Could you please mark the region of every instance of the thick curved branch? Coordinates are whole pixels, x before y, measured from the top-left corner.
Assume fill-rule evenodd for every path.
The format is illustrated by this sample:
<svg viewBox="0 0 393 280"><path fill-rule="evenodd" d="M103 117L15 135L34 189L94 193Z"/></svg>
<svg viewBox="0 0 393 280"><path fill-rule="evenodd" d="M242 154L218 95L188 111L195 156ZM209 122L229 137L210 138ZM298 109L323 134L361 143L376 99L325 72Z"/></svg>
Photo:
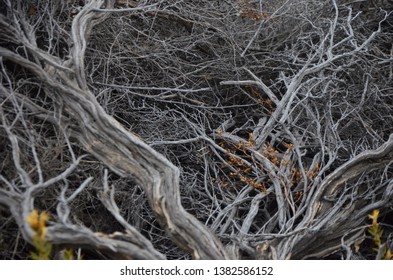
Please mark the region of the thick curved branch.
<svg viewBox="0 0 393 280"><path fill-rule="evenodd" d="M73 60L73 68L75 72L76 82L66 73L62 72L62 69L51 69L51 76L39 66L20 56L3 48L0 49L0 55L12 61L29 70L39 78L47 87L48 94L55 100L61 100L67 107L68 112L75 117L77 125L70 127L70 132L88 152L103 162L113 171L122 176L133 176L135 180L145 191L155 214L160 223L166 231L180 247L193 255L197 259L226 259L226 253L220 241L202 224L194 217L185 211L180 201L179 184L179 170L162 155L157 152L119 124L115 119L107 114L87 88L84 72L84 53L86 46L86 37L94 16L93 10L99 8L104 1L91 1L75 18L72 26L74 43Z"/></svg>
<svg viewBox="0 0 393 280"><path fill-rule="evenodd" d="M392 162L393 156L393 133L386 142L376 150L366 151L363 152L338 168L322 181L319 190L318 190L310 203L310 207L307 216L312 214L312 217L319 216L323 216L329 210L332 205L331 201L337 196L342 186L346 183L358 177L362 174L376 169L382 169ZM310 221L314 218L306 218Z"/></svg>

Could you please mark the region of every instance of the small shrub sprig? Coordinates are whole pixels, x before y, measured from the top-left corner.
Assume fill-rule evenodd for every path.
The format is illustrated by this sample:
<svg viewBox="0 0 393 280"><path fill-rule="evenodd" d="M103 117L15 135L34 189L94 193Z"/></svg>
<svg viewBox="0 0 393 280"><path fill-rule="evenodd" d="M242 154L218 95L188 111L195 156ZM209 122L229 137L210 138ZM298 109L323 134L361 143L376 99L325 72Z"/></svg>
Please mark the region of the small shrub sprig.
<svg viewBox="0 0 393 280"><path fill-rule="evenodd" d="M34 246L36 251L30 253L33 260L49 260L52 252L52 245L47 240L45 236L47 232L46 222L49 220L49 215L45 212L38 213L38 210L33 210L29 215L26 220L32 229L34 231L35 235L32 240Z"/></svg>
<svg viewBox="0 0 393 280"><path fill-rule="evenodd" d="M368 216L372 221L372 223L368 230L368 232L372 238L373 242L374 242L375 246L373 249L377 254L381 249L382 247L382 252L381 259L389 260L393 260L393 254L390 249L387 249L386 243L382 243L383 230L381 226L380 226L378 222L379 210L374 210L373 213L368 215Z"/></svg>
<svg viewBox="0 0 393 280"><path fill-rule="evenodd" d="M47 230L46 224L49 220L49 214L44 211L40 213L35 209L27 216L26 221L32 229L34 231L35 235L32 240L35 251L30 252L31 258L34 260L48 260L52 258L53 252L53 247L51 243L50 244L46 238ZM74 260L74 251L71 249L66 249L62 251L61 259L66 260Z"/></svg>

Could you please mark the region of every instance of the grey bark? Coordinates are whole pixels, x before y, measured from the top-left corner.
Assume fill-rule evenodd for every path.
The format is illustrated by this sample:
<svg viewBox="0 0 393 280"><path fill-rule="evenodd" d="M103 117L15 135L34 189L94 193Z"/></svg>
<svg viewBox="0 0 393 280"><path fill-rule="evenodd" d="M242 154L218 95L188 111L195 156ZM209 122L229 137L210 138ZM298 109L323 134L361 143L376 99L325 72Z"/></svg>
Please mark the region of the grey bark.
<svg viewBox="0 0 393 280"><path fill-rule="evenodd" d="M391 211L393 190L392 168L393 146L391 84L393 80L391 35L392 5L383 1L365 3L345 1L261 1L254 3L247 1L115 1L105 0L51 2L47 1L17 1L1 0L0 5L0 71L0 143L3 162L0 171L0 204L5 226L0 239L13 242L16 230L28 244L35 234L25 220L34 208L51 214L47 237L50 242L60 247L82 248L94 257L140 259L194 258L199 259L297 259L334 257L351 259L371 257L355 248L365 237L368 214L378 208L386 218ZM4 258L27 258L22 245L17 241L13 248L4 245ZM12 223L5 223L9 216Z"/></svg>

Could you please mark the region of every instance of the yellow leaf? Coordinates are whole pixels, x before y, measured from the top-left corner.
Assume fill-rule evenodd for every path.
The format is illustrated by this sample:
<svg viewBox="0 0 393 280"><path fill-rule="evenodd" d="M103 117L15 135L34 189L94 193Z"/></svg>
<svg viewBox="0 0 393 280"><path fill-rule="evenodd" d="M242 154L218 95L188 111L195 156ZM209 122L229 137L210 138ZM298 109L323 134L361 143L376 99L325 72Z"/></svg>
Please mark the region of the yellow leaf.
<svg viewBox="0 0 393 280"><path fill-rule="evenodd" d="M35 232L38 228L39 224L38 211L36 210L34 210L27 216L26 221Z"/></svg>
<svg viewBox="0 0 393 280"><path fill-rule="evenodd" d="M47 233L46 223L49 219L49 215L45 212L38 214L38 211L34 209L28 216L26 219L26 221L30 226L37 236L42 237Z"/></svg>
<svg viewBox="0 0 393 280"><path fill-rule="evenodd" d="M379 214L380 211L376 209L376 210L373 211L373 213L368 215L369 218L372 219L372 223L373 225L377 224L377 221Z"/></svg>

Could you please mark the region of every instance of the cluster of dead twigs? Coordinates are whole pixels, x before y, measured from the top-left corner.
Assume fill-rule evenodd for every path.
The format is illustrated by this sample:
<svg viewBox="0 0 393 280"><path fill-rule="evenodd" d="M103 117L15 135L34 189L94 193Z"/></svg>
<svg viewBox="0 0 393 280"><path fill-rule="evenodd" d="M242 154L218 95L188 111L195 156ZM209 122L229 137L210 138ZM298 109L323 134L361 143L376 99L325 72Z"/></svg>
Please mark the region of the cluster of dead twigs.
<svg viewBox="0 0 393 280"><path fill-rule="evenodd" d="M83 258L178 259L239 259L374 258L367 240L368 215L375 209L380 210L380 220L392 213L393 199L392 161L393 157L393 5L385 1L289 1L210 1L114 1L108 0L26 1L0 0L0 7L0 259L27 259L35 234L27 220L34 210L46 211L45 239L57 250L72 248L81 250ZM384 239L392 232L393 220L385 218Z"/></svg>

